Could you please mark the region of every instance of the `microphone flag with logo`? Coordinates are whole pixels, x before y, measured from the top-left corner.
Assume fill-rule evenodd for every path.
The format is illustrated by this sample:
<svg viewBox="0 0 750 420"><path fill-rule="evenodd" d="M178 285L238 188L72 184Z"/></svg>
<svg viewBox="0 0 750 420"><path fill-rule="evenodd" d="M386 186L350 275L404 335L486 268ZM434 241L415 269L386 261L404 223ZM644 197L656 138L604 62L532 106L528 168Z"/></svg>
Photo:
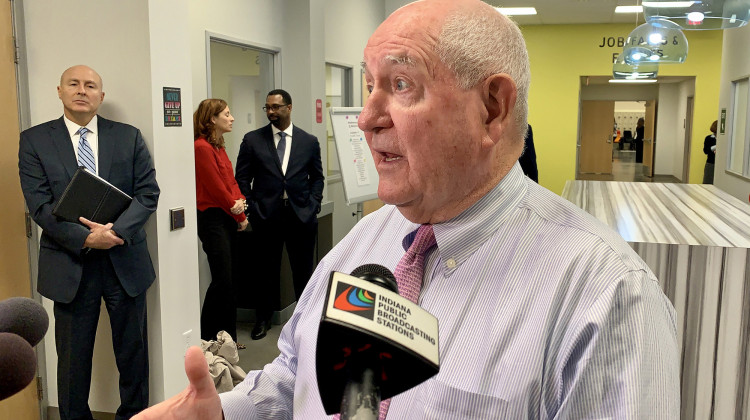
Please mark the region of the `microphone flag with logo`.
<svg viewBox="0 0 750 420"><path fill-rule="evenodd" d="M359 407L372 407L376 419L379 402L412 388L439 372L438 329L437 319L415 303L397 294L393 275L380 265L391 278L375 275L374 281L363 280L369 276L360 274L361 278L338 272L331 273L318 335L316 354L316 367L318 386L324 408L328 415L342 412L342 402ZM368 394L368 387L374 387L380 398L371 403L346 400L362 398ZM347 386L353 382L366 384L356 395L347 395Z"/></svg>

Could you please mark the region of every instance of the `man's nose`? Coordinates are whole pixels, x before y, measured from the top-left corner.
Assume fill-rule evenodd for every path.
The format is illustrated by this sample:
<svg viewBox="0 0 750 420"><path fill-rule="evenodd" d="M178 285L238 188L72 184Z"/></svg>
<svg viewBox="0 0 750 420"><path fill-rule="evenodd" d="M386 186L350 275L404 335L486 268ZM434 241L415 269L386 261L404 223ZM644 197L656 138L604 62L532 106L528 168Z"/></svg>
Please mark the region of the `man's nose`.
<svg viewBox="0 0 750 420"><path fill-rule="evenodd" d="M375 132L380 129L389 127L393 124L389 114L386 109L387 107L387 98L384 92L374 89L366 101L358 120L358 125L361 130L365 132Z"/></svg>

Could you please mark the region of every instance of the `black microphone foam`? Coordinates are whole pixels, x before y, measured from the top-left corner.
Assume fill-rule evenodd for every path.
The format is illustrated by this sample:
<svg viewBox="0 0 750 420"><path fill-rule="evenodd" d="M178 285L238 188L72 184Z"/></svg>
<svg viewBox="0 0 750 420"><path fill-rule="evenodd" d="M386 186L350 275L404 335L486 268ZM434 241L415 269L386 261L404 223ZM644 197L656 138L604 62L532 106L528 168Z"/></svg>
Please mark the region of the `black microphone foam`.
<svg viewBox="0 0 750 420"><path fill-rule="evenodd" d="M352 271L351 275L373 283L397 293L398 293L398 287L394 274L387 268L378 264L366 264L356 268Z"/></svg>
<svg viewBox="0 0 750 420"><path fill-rule="evenodd" d="M33 348L24 338L12 333L0 332L0 400L7 398L24 389L34 378L36 370L36 357Z"/></svg>
<svg viewBox="0 0 750 420"><path fill-rule="evenodd" d="M13 333L25 339L32 347L39 343L45 335L49 325L49 319L46 311L42 305L32 299L24 297L13 297L0 302L0 332Z"/></svg>

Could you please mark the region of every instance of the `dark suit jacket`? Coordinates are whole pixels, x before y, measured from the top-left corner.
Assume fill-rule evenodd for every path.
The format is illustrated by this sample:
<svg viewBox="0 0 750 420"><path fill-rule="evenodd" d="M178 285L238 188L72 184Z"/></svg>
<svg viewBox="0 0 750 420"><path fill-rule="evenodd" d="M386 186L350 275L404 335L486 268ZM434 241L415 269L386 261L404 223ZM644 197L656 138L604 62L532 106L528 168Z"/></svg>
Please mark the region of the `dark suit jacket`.
<svg viewBox="0 0 750 420"><path fill-rule="evenodd" d="M281 208L283 193L286 190L291 206L302 223L312 223L320 209L324 184L324 175L322 170L321 151L317 138L294 126L289 160L286 174L283 173L275 148L271 123L264 127L248 133L244 136L237 159L236 178L242 193L248 199L248 212L251 223L261 223L279 216Z"/></svg>
<svg viewBox="0 0 750 420"><path fill-rule="evenodd" d="M38 292L56 302L69 303L75 298L82 276L82 248L89 231L83 224L60 221L51 212L78 167L71 139L62 117L21 132L19 154L19 169L22 190L32 218L43 230L40 243L38 285ZM119 280L128 295L137 296L146 290L154 280L155 274L148 251L143 226L151 214L156 210L159 192L151 157L139 130L132 126L108 120L98 116L98 174L135 199L118 219L113 221L113 229L126 243L121 246L116 246L107 251Z"/></svg>

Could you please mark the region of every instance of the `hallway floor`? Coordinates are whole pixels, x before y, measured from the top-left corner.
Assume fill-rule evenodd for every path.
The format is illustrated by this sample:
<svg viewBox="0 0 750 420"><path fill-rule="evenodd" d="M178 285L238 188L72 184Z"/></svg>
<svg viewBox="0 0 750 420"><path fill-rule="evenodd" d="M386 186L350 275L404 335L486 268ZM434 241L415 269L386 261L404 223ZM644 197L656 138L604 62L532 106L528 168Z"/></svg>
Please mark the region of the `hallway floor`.
<svg viewBox="0 0 750 420"><path fill-rule="evenodd" d="M237 328L238 342L247 346L247 348L239 351L239 365L245 372L262 369L268 363L274 360L279 354L277 343L282 329L284 325L273 325L264 338L259 340L251 340L250 335L254 323L237 322Z"/></svg>
<svg viewBox="0 0 750 420"><path fill-rule="evenodd" d="M612 174L579 174L577 179L582 180L612 181L637 182L679 183L681 181L672 175L655 175L652 179L643 175L643 164L635 162L635 150L615 150L613 156L613 165Z"/></svg>

